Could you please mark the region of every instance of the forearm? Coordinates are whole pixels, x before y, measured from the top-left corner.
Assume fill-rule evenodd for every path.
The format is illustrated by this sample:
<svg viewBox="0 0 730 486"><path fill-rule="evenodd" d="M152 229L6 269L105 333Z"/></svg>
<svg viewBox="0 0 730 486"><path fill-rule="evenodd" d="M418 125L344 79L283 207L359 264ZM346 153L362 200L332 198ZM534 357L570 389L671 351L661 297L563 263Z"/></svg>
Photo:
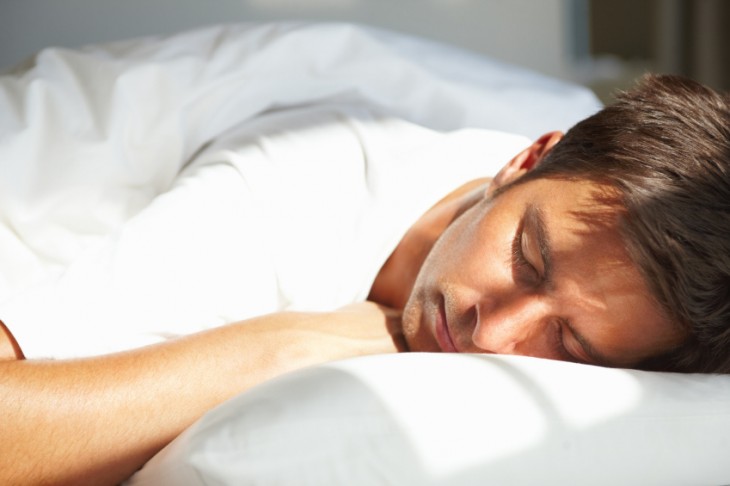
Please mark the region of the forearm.
<svg viewBox="0 0 730 486"><path fill-rule="evenodd" d="M279 314L228 326L167 343L117 355L64 362L9 361L0 363L0 412L3 418L0 427L0 483L115 484L130 475L150 457L210 408L250 387L287 371L316 363L355 355L383 352L389 348L381 334L349 336L338 335L336 326L348 326L341 315Z"/></svg>

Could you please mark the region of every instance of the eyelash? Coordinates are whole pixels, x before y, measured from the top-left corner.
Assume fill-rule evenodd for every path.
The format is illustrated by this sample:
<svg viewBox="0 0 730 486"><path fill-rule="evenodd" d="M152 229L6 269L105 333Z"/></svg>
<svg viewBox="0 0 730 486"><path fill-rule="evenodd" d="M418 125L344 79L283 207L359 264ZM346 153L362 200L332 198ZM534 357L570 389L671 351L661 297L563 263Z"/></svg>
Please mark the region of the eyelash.
<svg viewBox="0 0 730 486"><path fill-rule="evenodd" d="M562 361L569 361L574 362L579 361L573 355L569 353L564 343L563 336L563 323L559 321L555 323L556 328L555 332L552 333L555 341L554 345Z"/></svg>
<svg viewBox="0 0 730 486"><path fill-rule="evenodd" d="M524 227L522 221L516 232L512 245L512 263L517 270L517 274L527 283L531 285L535 285L539 283L541 278L537 270L526 258L522 249L522 240L524 232ZM563 332L564 324L559 321L555 323L555 330L551 332L554 342L554 348L561 360L574 362L579 361L566 348L563 338Z"/></svg>
<svg viewBox="0 0 730 486"><path fill-rule="evenodd" d="M533 285L538 284L541 278L537 270L526 258L522 249L522 240L524 232L524 228L523 223L521 223L517 230L512 245L512 262L524 282Z"/></svg>

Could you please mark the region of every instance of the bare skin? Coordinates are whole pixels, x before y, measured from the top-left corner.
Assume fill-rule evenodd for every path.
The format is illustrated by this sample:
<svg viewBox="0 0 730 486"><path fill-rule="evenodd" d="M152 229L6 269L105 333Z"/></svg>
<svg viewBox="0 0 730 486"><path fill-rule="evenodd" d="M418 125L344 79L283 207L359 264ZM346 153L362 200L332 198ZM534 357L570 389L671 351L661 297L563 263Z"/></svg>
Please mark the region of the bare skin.
<svg viewBox="0 0 730 486"><path fill-rule="evenodd" d="M374 304L365 302L336 312L321 314L286 313L269 315L154 346L104 357L62 361L7 360L0 363L0 407L3 417L0 427L0 484L116 484L128 477L153 455L205 412L228 398L288 371L319 363L354 356L399 351L395 315Z"/></svg>
<svg viewBox="0 0 730 486"><path fill-rule="evenodd" d="M619 250L620 241L599 234L572 240L564 236L582 231L566 213L570 200L548 197L568 187L524 185L520 191L512 189L490 202L492 192L536 166L562 135L551 132L511 160L495 178L472 181L446 196L413 225L374 280L369 303L356 304L336 312L318 314L286 313L268 315L134 351L95 358L64 361L23 361L22 352L4 325L0 332L0 484L115 484L128 477L171 440L213 406L260 383L297 368L343 358L405 350L495 352L594 362L572 328L556 327L564 316L579 322L581 334L620 366L680 341L650 299L632 267ZM519 222L525 220L525 207L537 203L546 215L555 254L555 285L545 284L546 264L534 222L516 239ZM593 269L589 262L606 257L616 272L593 273L590 280L574 273ZM619 325L611 320L612 311L630 295L639 295L627 304L639 314L623 316ZM637 318L650 324L647 335L622 334ZM509 242L517 241L527 263L516 268ZM598 334L604 323L621 326L619 330ZM589 259L564 258L587 248ZM557 335L568 352L564 355L556 354ZM572 196L584 198L585 193L571 186ZM594 313L600 317L595 322L585 319ZM515 200L504 205L506 196Z"/></svg>
<svg viewBox="0 0 730 486"><path fill-rule="evenodd" d="M682 342L686 336L664 316L625 250L617 228L619 209L597 201L611 189L588 182L540 179L513 187L492 199L494 192L536 166L563 135L557 131L545 135L507 164L494 180L464 186L432 208L410 231L393 254L394 262L387 261L370 297L390 296L389 304L403 309L402 328L409 349L418 351L514 354L619 367L631 367ZM388 279L390 271L411 277L403 269L418 267L417 277L403 287L403 280ZM433 239L427 229L438 228L438 238Z"/></svg>
<svg viewBox="0 0 730 486"><path fill-rule="evenodd" d="M23 359L24 357L19 345L10 331L1 320L0 323L0 361Z"/></svg>

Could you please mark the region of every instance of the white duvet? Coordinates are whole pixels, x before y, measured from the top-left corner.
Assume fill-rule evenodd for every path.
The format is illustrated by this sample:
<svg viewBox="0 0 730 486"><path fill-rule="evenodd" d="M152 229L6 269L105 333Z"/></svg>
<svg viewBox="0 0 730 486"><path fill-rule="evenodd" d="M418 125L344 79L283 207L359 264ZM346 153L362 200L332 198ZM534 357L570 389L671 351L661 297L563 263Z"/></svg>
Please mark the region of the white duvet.
<svg viewBox="0 0 730 486"><path fill-rule="evenodd" d="M364 298L370 279L397 240L367 241L371 254L359 262L342 252L337 257L353 266L359 282L338 282L341 276L300 268L308 253L275 255L265 239L253 238L267 221L240 186L250 184L252 167L285 158L317 161L319 171L337 177L341 167L364 160L371 168L360 206L345 208L330 219L346 220L345 211L375 205L376 187L410 177L414 197L378 202L384 209L367 217L388 222L386 205L403 209L391 224L396 236L433 202L464 180L491 173L528 140L447 133L465 127L499 130L534 137L550 129L564 129L597 109L597 100L587 90L421 40L348 25L273 24L213 27L167 38L142 39L80 50L47 49L0 81L0 314L29 357L90 355L124 349L281 308L329 308ZM415 160L433 168L395 168L388 160L407 151L405 166ZM321 288L335 286L326 298L306 295L306 288ZM247 146L261 146L264 139L267 150L221 153ZM256 289L240 285L240 281L257 281ZM468 161L485 161L481 168Z"/></svg>

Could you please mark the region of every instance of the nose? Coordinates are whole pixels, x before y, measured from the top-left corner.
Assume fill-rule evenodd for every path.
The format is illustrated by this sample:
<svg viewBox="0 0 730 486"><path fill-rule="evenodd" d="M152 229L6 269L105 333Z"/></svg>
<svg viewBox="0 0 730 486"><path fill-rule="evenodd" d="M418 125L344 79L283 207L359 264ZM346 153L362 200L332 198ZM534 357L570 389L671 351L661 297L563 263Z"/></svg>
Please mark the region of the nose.
<svg viewBox="0 0 730 486"><path fill-rule="evenodd" d="M472 337L473 343L484 352L503 354L510 354L543 357L548 357L551 353L547 328L550 314L548 305L533 296L527 295L504 296L497 300L484 300L476 305L476 324Z"/></svg>

